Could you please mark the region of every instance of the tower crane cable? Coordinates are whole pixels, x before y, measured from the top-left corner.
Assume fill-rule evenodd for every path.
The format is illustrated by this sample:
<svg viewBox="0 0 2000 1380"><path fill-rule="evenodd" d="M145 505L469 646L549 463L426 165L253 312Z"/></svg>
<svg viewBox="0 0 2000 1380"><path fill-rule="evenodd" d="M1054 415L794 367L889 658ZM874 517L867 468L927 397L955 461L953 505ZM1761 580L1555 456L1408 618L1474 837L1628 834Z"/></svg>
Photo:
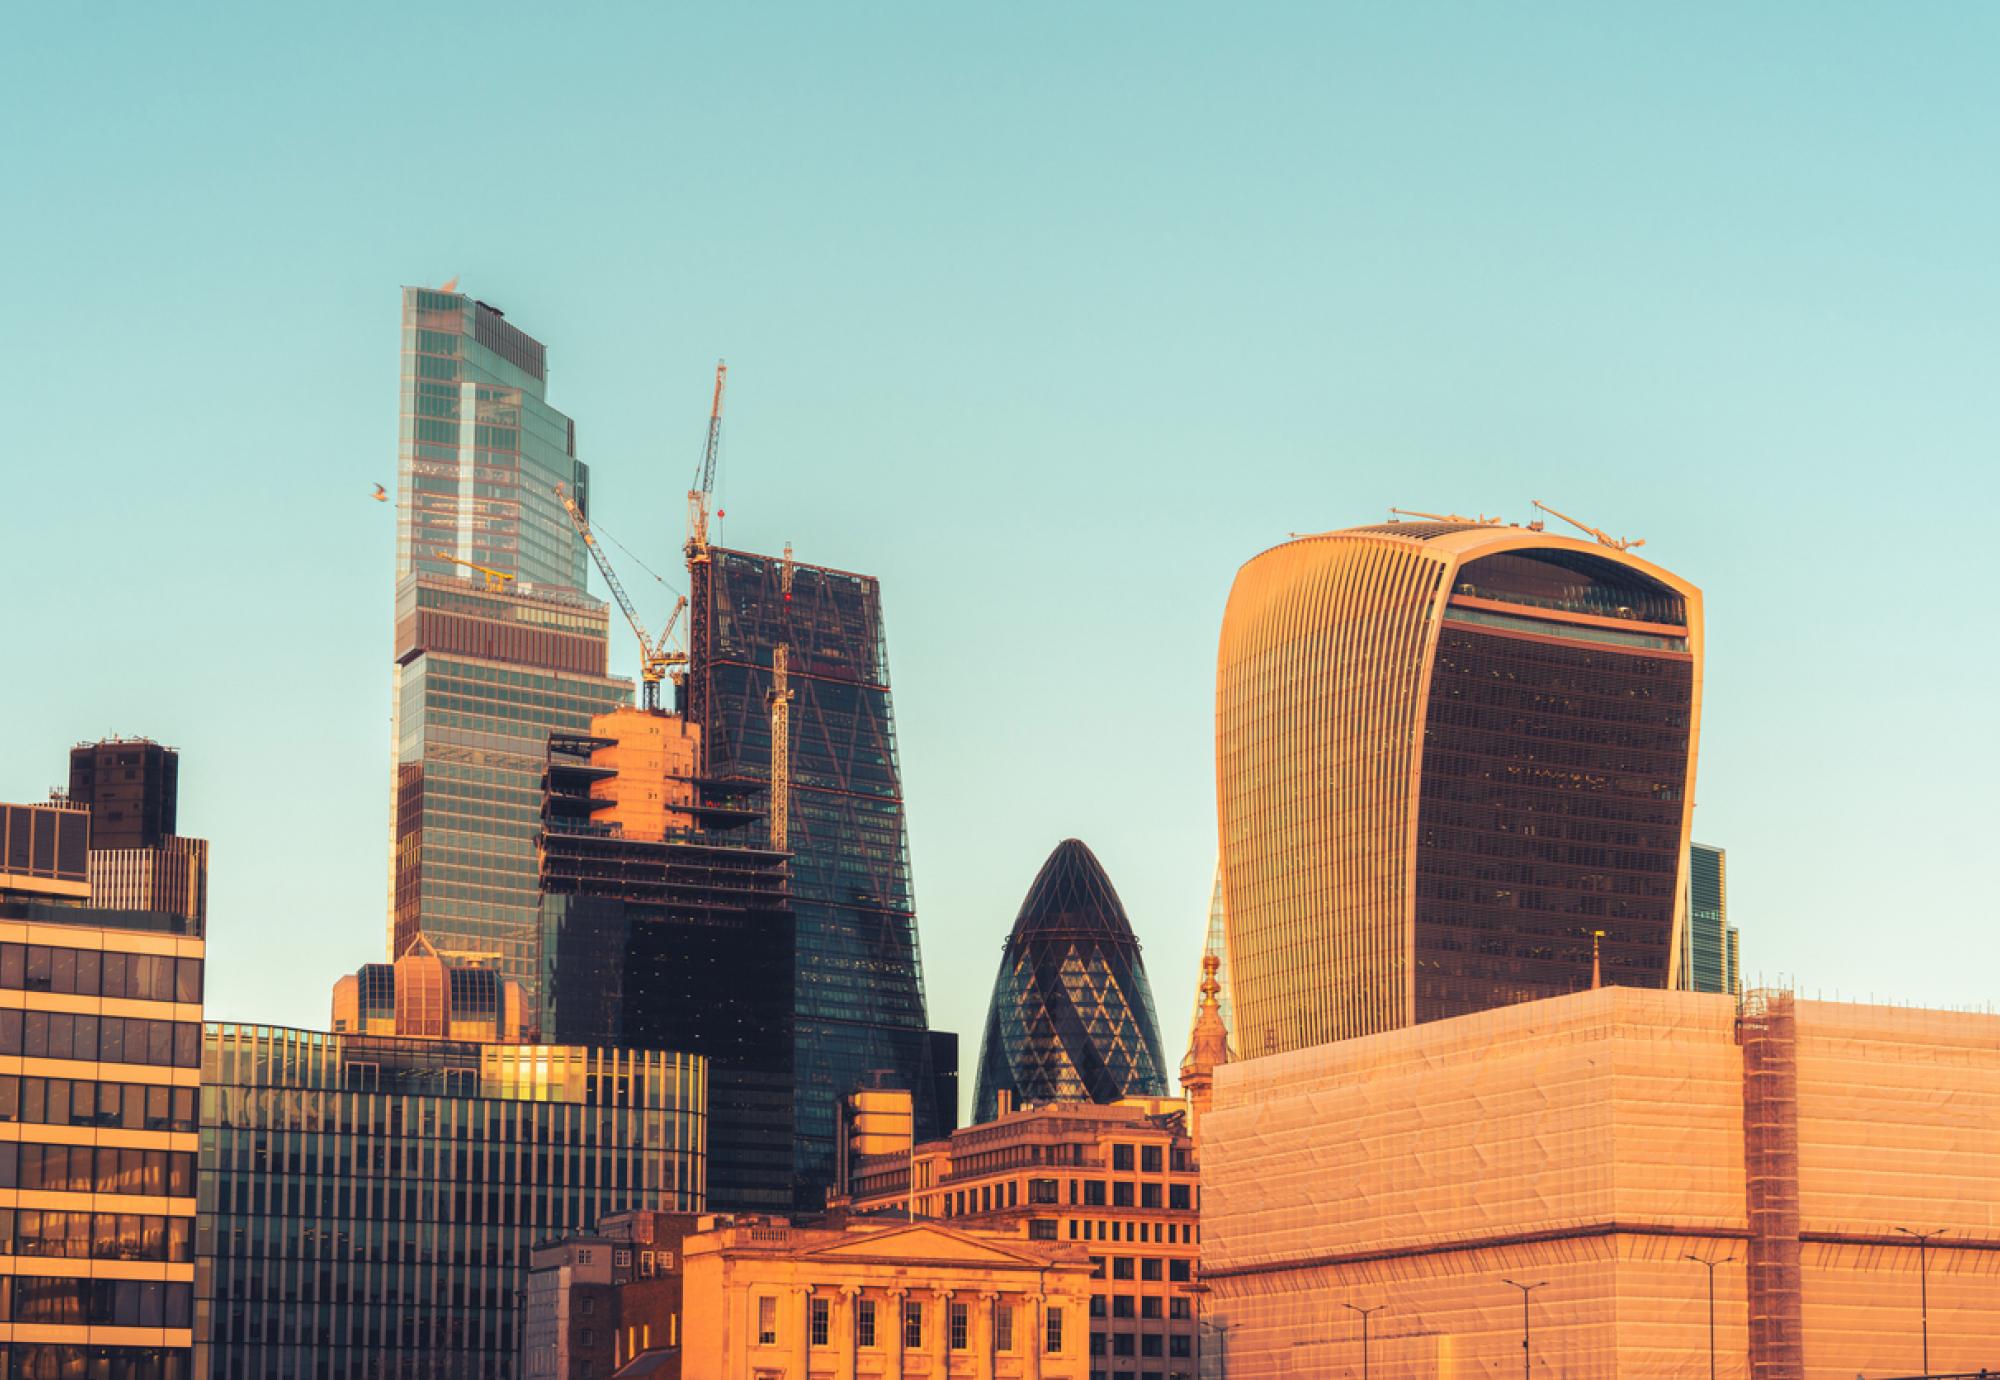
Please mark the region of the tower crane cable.
<svg viewBox="0 0 2000 1380"><path fill-rule="evenodd" d="M554 491L628 622L639 644L641 658L642 705L649 712L659 711L659 685L671 668L685 666L689 657L684 653L667 650L666 643L688 602L685 596L681 597L658 639L651 637L642 623L630 598L597 540L586 517L562 484L557 483Z"/></svg>

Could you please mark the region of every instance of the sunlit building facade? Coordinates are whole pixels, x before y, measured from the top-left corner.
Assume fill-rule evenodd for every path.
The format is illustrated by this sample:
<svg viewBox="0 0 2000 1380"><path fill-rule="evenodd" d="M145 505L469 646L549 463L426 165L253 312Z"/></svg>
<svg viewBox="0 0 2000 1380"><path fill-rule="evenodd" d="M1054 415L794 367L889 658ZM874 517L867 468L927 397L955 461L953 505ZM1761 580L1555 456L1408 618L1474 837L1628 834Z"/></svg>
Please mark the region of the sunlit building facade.
<svg viewBox="0 0 2000 1380"><path fill-rule="evenodd" d="M839 1101L882 1069L913 1093L918 1136L939 1136L957 1123L957 1037L928 1028L879 583L874 577L714 546L701 552L690 568L690 666L685 692L687 718L703 735L706 776L768 783L771 761L769 693L774 650L789 647L790 727L789 878L796 933L794 1060L797 1085L795 1173L801 1210L817 1209L836 1178Z"/></svg>
<svg viewBox="0 0 2000 1380"><path fill-rule="evenodd" d="M195 921L178 914L94 908L80 892L86 865L85 810L0 805L0 1049L0 1375L10 1380L81 1377L115 1380L193 1380L195 1171L204 945Z"/></svg>
<svg viewBox="0 0 2000 1380"><path fill-rule="evenodd" d="M608 676L607 611L585 588L586 551L554 491L558 483L587 511L589 469L576 458L574 424L546 402L546 349L491 307L461 294L410 287L404 291L396 601L389 953L394 958L423 933L442 951L485 955L522 986L532 1006L539 996L537 851L544 749L550 731L585 731L592 717L630 700L630 683Z"/></svg>
<svg viewBox="0 0 2000 1380"><path fill-rule="evenodd" d="M1931 1374L1968 1374L2000 1363L2000 1137L2000 1016L1793 1000L1789 993L1711 994L1609 987L1221 1067L1204 1129L1202 1274L1214 1329L1227 1331L1228 1375L1358 1375L1363 1367L1361 1322L1344 1305L1372 1308L1372 1371L1416 1380L1459 1380L1521 1372L1526 1284L1531 1373L1585 1380L1664 1375L1813 1380L1922 1375L1925 1309ZM1905 1229L1937 1234L1923 1252Z"/></svg>
<svg viewBox="0 0 2000 1380"><path fill-rule="evenodd" d="M146 738L112 738L76 746L71 753L67 803L91 811L91 845L88 868L92 905L105 908L167 912L187 917L198 934L205 928L209 849L207 841L177 834L179 753Z"/></svg>
<svg viewBox="0 0 2000 1380"><path fill-rule="evenodd" d="M211 1023L203 1036L198 1311L201 1373L215 1380L512 1380L520 1374L521 1302L533 1245L639 1208L692 1212L704 1207L706 1064L697 1057L671 1053L346 1034Z"/></svg>
<svg viewBox="0 0 2000 1380"><path fill-rule="evenodd" d="M1597 939L1605 982L1651 988L1677 985L1701 690L1701 592L1688 582L1623 550L1517 526L1405 521L1299 538L1258 555L1238 572L1225 615L1218 656L1217 747L1220 841L1238 1055L1255 1057L1576 990L1590 984Z"/></svg>
<svg viewBox="0 0 2000 1380"><path fill-rule="evenodd" d="M1032 882L1004 946L983 1035L974 1102L974 1121L987 1122L1008 1107L1056 1101L1116 1102L1127 1097L1166 1097L1166 1063L1140 947L1118 894L1095 855L1078 839L1059 843Z"/></svg>

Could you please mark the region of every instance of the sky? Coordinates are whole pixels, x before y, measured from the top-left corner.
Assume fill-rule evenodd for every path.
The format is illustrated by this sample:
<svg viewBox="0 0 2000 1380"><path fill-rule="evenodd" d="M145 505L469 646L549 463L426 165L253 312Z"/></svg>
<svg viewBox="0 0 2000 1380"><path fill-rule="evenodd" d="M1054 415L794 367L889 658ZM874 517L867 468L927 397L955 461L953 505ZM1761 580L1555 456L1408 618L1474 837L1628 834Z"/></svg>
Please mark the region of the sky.
<svg viewBox="0 0 2000 1380"><path fill-rule="evenodd" d="M720 497L724 541L881 576L932 1022L961 1032L966 1093L1002 939L1037 868L1063 837L1083 838L1106 865L1142 940L1170 1059L1184 1048L1215 855L1212 671L1221 612L1238 565L1289 534L1381 520L1391 506L1528 519L1536 497L1621 535L1706 590L1708 655L1695 836L1725 846L1747 977L1819 995L1955 1006L1990 1003L2000 950L1991 883L2000 667L1981 531L1999 509L1999 10L1984 5L813 6L32 7L13 17L0 66L0 476L0 799L35 800L64 779L70 744L117 732L181 749L181 829L212 840L211 1016L323 1026L334 977L383 956L387 868L393 510L368 496L395 477L399 287L454 278L550 346L550 401L574 418L600 527L672 579L716 358L731 364ZM673 594L627 565L651 622Z"/></svg>

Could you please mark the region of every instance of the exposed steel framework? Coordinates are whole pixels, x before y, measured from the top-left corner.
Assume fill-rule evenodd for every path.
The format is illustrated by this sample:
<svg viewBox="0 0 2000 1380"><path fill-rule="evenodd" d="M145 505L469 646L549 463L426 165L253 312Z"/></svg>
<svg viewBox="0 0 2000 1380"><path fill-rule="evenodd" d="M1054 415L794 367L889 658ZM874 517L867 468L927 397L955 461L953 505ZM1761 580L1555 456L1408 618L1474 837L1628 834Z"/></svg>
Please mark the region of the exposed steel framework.
<svg viewBox="0 0 2000 1380"><path fill-rule="evenodd" d="M1224 620L1217 670L1218 806L1231 972L1240 1055L1255 1057L1588 986L1595 931L1602 930L1606 982L1659 988L1676 980L1700 700L1701 594L1695 586L1615 546L1489 522L1414 521L1302 537L1260 554L1239 571Z"/></svg>

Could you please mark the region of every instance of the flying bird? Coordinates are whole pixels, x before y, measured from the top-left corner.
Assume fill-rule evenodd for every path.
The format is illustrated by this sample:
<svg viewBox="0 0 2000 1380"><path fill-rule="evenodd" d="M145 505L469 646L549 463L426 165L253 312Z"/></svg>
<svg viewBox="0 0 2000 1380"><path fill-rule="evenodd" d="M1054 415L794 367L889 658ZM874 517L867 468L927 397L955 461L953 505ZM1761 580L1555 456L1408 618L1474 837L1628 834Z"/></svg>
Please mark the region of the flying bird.
<svg viewBox="0 0 2000 1380"><path fill-rule="evenodd" d="M385 487L379 483L375 483L372 497L379 502L387 502L388 496Z"/></svg>

